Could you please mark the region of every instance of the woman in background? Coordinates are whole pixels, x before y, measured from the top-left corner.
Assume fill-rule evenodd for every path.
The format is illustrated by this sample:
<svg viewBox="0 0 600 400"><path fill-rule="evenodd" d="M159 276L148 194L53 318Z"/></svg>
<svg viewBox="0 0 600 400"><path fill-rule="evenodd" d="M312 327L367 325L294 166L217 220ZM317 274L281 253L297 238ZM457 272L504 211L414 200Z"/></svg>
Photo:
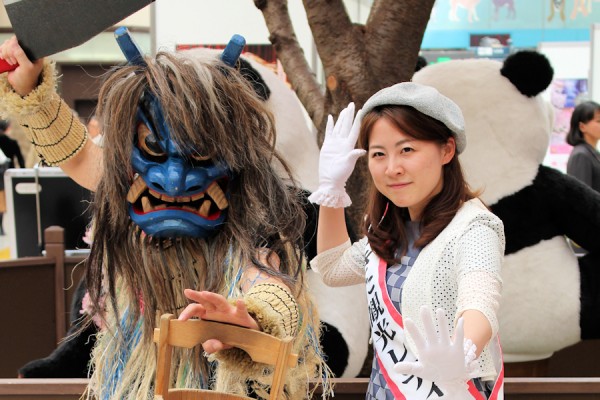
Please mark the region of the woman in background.
<svg viewBox="0 0 600 400"><path fill-rule="evenodd" d="M597 149L597 145L600 138L600 104L592 101L587 101L578 105L573 112L570 122L570 129L566 139L568 144L574 147L569 157L567 165L567 173L581 181L595 190L600 193L600 154Z"/></svg>

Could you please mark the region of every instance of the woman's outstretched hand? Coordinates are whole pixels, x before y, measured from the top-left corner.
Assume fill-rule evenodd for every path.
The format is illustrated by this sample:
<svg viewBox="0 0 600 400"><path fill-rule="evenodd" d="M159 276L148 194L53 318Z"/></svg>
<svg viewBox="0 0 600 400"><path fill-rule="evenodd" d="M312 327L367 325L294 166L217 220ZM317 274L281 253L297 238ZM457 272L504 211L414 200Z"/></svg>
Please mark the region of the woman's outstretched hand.
<svg viewBox="0 0 600 400"><path fill-rule="evenodd" d="M407 375L413 375L434 382L444 393L444 398L457 400L472 399L468 391L467 381L474 367L475 351L472 342L464 340L463 318L459 318L453 340L446 329L447 323L446 313L442 308L436 311L437 319L440 332L437 332L431 310L425 306L420 309L424 332L423 336L411 319L404 319L405 328L412 338L415 344L419 359L414 362L399 362L393 367L396 372Z"/></svg>
<svg viewBox="0 0 600 400"><path fill-rule="evenodd" d="M178 319L184 321L194 317L201 319L227 323L252 329L259 330L258 324L250 315L243 300L241 299L236 300L235 304L231 304L224 296L216 293L205 291L197 291L189 289L185 289L184 293L187 298L195 302L187 306L181 313ZM209 354L232 347L212 338L202 344L204 351Z"/></svg>

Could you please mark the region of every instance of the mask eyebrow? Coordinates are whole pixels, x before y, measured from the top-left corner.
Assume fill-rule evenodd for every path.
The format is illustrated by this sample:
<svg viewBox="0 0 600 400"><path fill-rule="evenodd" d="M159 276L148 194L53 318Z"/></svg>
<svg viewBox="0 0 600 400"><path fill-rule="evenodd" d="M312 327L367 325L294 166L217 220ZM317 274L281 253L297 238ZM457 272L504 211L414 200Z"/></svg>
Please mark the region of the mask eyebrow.
<svg viewBox="0 0 600 400"><path fill-rule="evenodd" d="M158 141L162 140L160 133L156 126L152 111L151 111L154 107L153 100L152 96L148 96L144 91L141 98L139 107L143 115L150 125L151 131Z"/></svg>

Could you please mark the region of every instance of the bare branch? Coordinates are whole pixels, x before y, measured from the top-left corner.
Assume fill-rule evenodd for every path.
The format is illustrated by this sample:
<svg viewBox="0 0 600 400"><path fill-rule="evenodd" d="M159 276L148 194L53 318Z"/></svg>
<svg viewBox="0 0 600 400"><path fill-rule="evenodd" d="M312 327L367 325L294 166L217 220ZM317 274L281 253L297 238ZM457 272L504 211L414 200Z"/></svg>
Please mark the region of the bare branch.
<svg viewBox="0 0 600 400"><path fill-rule="evenodd" d="M286 0L255 0L255 5L263 14L270 35L269 39L275 48L277 55L283 66L289 80L298 97L316 126L323 120L325 108L324 104L325 100L322 89L318 83L314 74L311 70L303 51L297 40L289 14Z"/></svg>

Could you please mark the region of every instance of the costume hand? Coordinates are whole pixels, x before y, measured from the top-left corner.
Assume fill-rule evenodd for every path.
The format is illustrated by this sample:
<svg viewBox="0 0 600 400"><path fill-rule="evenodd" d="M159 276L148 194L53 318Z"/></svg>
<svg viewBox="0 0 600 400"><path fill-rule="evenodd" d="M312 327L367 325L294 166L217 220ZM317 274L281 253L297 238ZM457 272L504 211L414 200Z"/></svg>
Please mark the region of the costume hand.
<svg viewBox="0 0 600 400"><path fill-rule="evenodd" d="M436 313L440 330L439 335L436 331L432 313L430 309L424 306L420 311L425 333L423 336L411 319L405 319L405 328L414 341L420 359L415 362L399 362L394 367L395 371L402 374L413 375L436 383L445 394L445 398L459 400L465 398L469 398L467 382L474 366L475 352L471 341L464 342L463 318L459 318L453 341L446 328L447 324L447 318L444 309L438 309Z"/></svg>
<svg viewBox="0 0 600 400"><path fill-rule="evenodd" d="M325 139L320 152L319 169L319 189L308 197L311 202L325 206L335 208L347 207L352 203L345 189L345 185L353 170L357 159L367 152L361 149L354 149L358 137L361 120L360 110L355 120L354 115L355 108L354 103L350 103L339 115L337 123L334 124L332 115L328 116Z"/></svg>
<svg viewBox="0 0 600 400"><path fill-rule="evenodd" d="M207 320L223 322L253 329L259 330L258 324L250 315L243 300L239 298L233 306L224 296L213 292L185 289L184 293L187 298L196 302L188 305L181 313L178 319L185 321L192 317L196 317ZM215 339L211 339L202 344L204 351L210 354L231 347Z"/></svg>
<svg viewBox="0 0 600 400"><path fill-rule="evenodd" d="M17 38L14 36L5 41L0 47L0 57L11 64L19 64L16 69L8 72L7 78L9 83L20 96L24 97L37 87L40 74L43 68L43 59L32 62L28 59L25 53L18 43Z"/></svg>

